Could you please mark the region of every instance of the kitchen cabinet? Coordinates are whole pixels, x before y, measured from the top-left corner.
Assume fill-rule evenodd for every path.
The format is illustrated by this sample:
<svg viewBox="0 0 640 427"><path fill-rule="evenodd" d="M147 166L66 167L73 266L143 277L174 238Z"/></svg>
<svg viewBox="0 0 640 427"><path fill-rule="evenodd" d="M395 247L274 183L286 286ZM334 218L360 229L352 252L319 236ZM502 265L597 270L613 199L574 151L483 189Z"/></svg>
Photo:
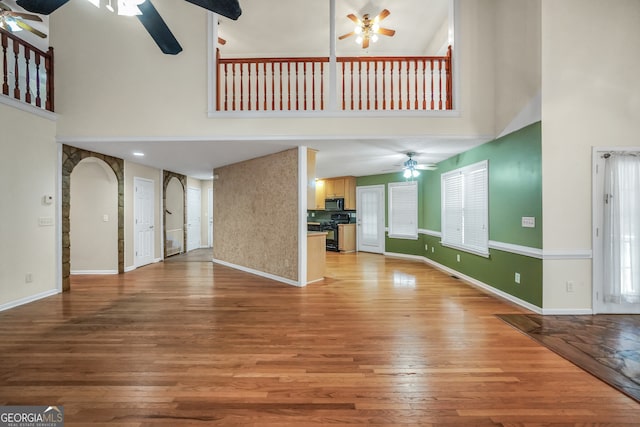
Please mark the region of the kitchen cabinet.
<svg viewBox="0 0 640 427"><path fill-rule="evenodd" d="M325 188L325 184L326 180L315 180L315 210L325 210L325 195L326 193Z"/></svg>
<svg viewBox="0 0 640 427"><path fill-rule="evenodd" d="M340 252L354 252L356 249L356 223L351 223L349 224L342 224L338 225L338 248Z"/></svg>
<svg viewBox="0 0 640 427"><path fill-rule="evenodd" d="M324 278L326 266L326 232L308 232L307 237L307 278L306 283L309 283L321 280Z"/></svg>
<svg viewBox="0 0 640 427"><path fill-rule="evenodd" d="M326 198L344 198L345 191L345 187L344 178L333 178L331 179L327 179L325 185L325 192Z"/></svg>
<svg viewBox="0 0 640 427"><path fill-rule="evenodd" d="M326 198L344 198L346 210L356 210L356 178L351 176L346 177L330 178L315 181L315 209L320 210L324 209L324 202Z"/></svg>

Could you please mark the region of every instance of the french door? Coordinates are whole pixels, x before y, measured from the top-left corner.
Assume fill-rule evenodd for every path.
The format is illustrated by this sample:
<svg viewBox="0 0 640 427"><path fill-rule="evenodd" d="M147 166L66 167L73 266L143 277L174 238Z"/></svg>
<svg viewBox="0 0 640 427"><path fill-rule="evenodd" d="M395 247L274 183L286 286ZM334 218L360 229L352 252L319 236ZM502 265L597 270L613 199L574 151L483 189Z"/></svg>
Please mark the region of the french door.
<svg viewBox="0 0 640 427"><path fill-rule="evenodd" d="M640 313L640 152L618 151L596 152L594 156L595 168L594 191L594 253L593 307L595 313Z"/></svg>
<svg viewBox="0 0 640 427"><path fill-rule="evenodd" d="M384 253L385 249L385 185L374 185L372 186L364 186L356 188L356 202L358 207L357 214L357 241L358 251L378 253Z"/></svg>

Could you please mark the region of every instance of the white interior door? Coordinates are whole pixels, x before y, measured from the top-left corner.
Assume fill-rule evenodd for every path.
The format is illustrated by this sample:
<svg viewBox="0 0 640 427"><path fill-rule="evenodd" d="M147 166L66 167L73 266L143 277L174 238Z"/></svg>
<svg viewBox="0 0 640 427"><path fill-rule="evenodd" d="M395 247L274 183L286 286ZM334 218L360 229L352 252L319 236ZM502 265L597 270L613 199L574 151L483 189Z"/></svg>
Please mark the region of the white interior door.
<svg viewBox="0 0 640 427"><path fill-rule="evenodd" d="M208 191L208 247L213 247L213 188L209 188Z"/></svg>
<svg viewBox="0 0 640 427"><path fill-rule="evenodd" d="M187 251L189 251L200 248L201 244L201 189L192 187L189 186L187 196Z"/></svg>
<svg viewBox="0 0 640 427"><path fill-rule="evenodd" d="M385 189L384 185L376 185L372 186L356 187L356 202L358 207L357 214L357 241L358 251L378 253L384 253L385 249Z"/></svg>
<svg viewBox="0 0 640 427"><path fill-rule="evenodd" d="M134 246L134 265L137 267L149 264L154 261L154 237L155 233L154 224L154 181L137 177L134 177L134 233L135 237Z"/></svg>
<svg viewBox="0 0 640 427"><path fill-rule="evenodd" d="M620 169L607 164L613 161L612 155L604 152L595 152L594 158L593 201L593 307L594 313L640 314L640 230L640 165L639 152L634 156L626 155L628 160L635 161L631 169ZM621 155L612 154L620 159Z"/></svg>

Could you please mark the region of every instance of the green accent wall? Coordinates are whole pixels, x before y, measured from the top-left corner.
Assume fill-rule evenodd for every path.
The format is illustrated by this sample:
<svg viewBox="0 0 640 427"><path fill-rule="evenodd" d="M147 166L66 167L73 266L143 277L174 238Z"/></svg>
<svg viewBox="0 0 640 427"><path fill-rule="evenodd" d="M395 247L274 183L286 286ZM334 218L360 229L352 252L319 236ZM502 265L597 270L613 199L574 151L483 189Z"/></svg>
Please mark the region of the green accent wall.
<svg viewBox="0 0 640 427"><path fill-rule="evenodd" d="M436 171L423 171L418 180L419 228L437 232L441 231L440 175L446 172L484 160L489 160L489 240L538 249L542 249L542 198L541 123L537 122L522 129L440 162ZM542 259L491 249L489 258L442 246L439 237L420 233L418 240L393 239L386 237L386 252L420 256L425 257L451 269L484 283L538 307L542 307ZM384 184L386 193L388 183L405 181L401 173L397 173L362 177L357 178L357 186ZM522 228L521 221L522 216L536 217L536 228ZM520 284L515 283L515 272L520 274ZM385 201L385 212L389 209Z"/></svg>

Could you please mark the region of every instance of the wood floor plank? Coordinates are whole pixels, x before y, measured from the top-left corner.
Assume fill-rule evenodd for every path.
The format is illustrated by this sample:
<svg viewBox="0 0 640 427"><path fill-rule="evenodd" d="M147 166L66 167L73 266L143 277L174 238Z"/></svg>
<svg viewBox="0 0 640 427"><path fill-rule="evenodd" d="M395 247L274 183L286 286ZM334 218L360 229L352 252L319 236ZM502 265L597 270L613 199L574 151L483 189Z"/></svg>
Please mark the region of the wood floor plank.
<svg viewBox="0 0 640 427"><path fill-rule="evenodd" d="M117 276L72 276L72 291L0 313L0 405L64 405L66 426L101 427L195 426L212 425L275 426L340 425L488 427L507 426L640 426L640 405L499 320L495 314L528 312L418 262L363 253L327 254L328 278L301 289L207 262L210 257L201 250L189 256L176 257Z"/></svg>

